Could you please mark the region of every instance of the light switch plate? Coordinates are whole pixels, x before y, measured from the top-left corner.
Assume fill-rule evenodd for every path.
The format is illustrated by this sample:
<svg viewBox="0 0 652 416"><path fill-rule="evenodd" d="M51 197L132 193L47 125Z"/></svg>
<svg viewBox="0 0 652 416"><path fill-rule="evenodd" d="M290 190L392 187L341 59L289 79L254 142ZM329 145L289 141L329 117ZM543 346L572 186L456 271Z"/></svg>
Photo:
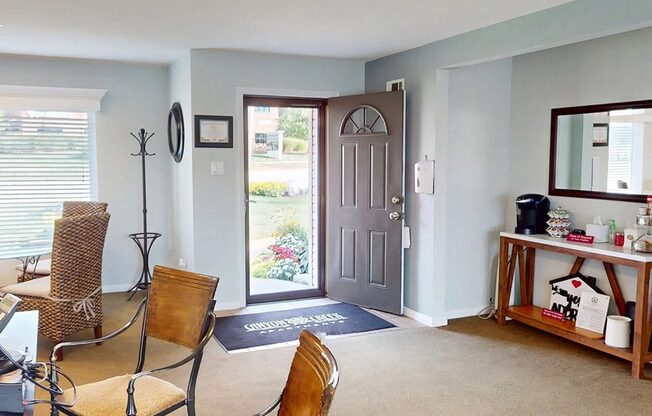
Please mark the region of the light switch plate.
<svg viewBox="0 0 652 416"><path fill-rule="evenodd" d="M224 162L220 161L212 161L210 165L210 171L212 176L220 175L224 175Z"/></svg>

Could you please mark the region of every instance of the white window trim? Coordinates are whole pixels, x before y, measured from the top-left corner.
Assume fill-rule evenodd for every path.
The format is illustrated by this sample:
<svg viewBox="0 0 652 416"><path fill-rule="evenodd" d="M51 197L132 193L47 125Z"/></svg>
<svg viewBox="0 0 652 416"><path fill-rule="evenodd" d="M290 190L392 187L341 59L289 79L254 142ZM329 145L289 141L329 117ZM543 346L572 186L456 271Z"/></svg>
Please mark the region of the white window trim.
<svg viewBox="0 0 652 416"><path fill-rule="evenodd" d="M0 108L8 110L28 110L51 111L92 112L100 111L101 107L101 100L107 92L103 89L44 87L5 85L0 85Z"/></svg>

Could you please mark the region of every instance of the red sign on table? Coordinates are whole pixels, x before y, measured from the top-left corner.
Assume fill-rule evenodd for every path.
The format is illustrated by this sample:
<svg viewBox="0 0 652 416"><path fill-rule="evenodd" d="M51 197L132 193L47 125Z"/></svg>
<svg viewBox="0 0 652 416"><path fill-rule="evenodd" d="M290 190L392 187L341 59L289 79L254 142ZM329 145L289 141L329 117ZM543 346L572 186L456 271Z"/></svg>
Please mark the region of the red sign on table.
<svg viewBox="0 0 652 416"><path fill-rule="evenodd" d="M595 237L591 236L576 234L570 234L566 237L567 241L575 242L586 243L592 244L594 242L594 238Z"/></svg>
<svg viewBox="0 0 652 416"><path fill-rule="evenodd" d="M550 309L544 308L542 311L542 316L554 319L563 322L565 321L563 313L554 311Z"/></svg>

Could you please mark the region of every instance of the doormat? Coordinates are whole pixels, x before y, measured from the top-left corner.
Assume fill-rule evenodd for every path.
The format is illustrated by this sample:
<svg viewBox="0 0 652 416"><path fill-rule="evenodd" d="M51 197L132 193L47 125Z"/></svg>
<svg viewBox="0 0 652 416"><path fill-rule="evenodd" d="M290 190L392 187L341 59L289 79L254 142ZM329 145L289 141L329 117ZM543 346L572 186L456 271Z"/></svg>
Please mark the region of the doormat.
<svg viewBox="0 0 652 416"><path fill-rule="evenodd" d="M288 342L298 340L301 330L306 329L316 334L337 335L365 332L395 327L391 323L354 305L343 303L334 304L279 311L230 316L218 318L216 322L215 336L226 351L231 351Z"/></svg>

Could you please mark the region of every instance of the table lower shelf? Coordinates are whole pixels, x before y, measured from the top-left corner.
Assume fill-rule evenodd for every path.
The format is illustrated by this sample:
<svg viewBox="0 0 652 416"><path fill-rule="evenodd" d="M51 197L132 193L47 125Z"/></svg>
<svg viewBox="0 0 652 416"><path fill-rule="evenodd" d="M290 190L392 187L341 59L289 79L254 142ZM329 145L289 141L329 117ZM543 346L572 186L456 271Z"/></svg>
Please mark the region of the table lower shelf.
<svg viewBox="0 0 652 416"><path fill-rule="evenodd" d="M618 348L605 345L602 335L575 327L575 323L571 321L567 321L561 322L554 319L542 316L543 309L530 305L520 305L518 306L512 306L507 309L506 315L514 320L544 331L601 351L628 361L632 361L633 355L631 348Z"/></svg>

